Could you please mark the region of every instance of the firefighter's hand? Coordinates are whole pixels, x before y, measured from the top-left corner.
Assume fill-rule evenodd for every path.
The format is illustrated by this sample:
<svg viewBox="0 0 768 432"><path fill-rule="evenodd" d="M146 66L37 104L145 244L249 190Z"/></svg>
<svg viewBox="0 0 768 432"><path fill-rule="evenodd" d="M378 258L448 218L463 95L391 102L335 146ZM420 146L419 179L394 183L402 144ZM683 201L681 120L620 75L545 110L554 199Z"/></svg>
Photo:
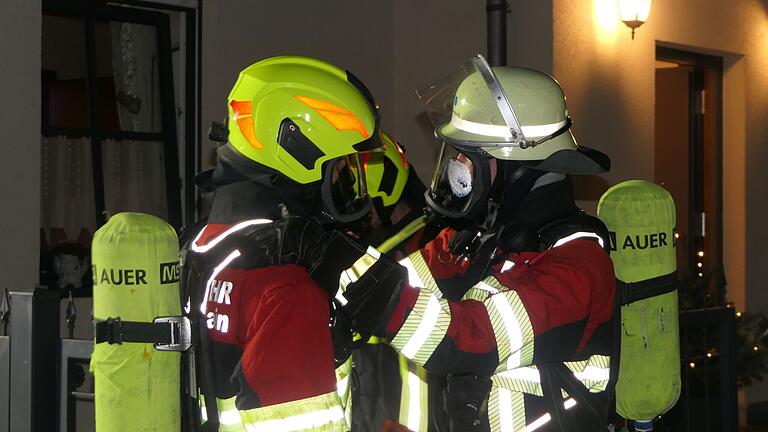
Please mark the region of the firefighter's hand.
<svg viewBox="0 0 768 432"><path fill-rule="evenodd" d="M332 340L334 355L334 367L337 368L344 364L351 355L353 344L353 334L349 317L345 313L342 309L341 304L335 299L330 303L333 309L331 325Z"/></svg>
<svg viewBox="0 0 768 432"><path fill-rule="evenodd" d="M344 308L344 312L351 318L353 330L357 332L365 339L371 336L383 336L387 321L392 314L399 300L401 292L407 278L407 272L405 268L386 257L382 257L374 264L356 281L349 284L343 295L348 301Z"/></svg>
<svg viewBox="0 0 768 432"><path fill-rule="evenodd" d="M308 248L300 264L307 268L311 277L333 297L338 289L341 273L351 267L362 256L366 253L367 247L361 244L355 239L339 231L330 231L324 233L315 243L312 247Z"/></svg>

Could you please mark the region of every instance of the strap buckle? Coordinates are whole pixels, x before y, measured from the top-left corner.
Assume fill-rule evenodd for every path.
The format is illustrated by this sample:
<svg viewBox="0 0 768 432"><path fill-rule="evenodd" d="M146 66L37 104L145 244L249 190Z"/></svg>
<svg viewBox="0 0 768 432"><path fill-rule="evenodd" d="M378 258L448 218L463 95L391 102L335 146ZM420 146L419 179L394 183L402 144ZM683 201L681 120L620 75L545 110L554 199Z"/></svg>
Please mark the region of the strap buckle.
<svg viewBox="0 0 768 432"><path fill-rule="evenodd" d="M170 332L169 343L163 342L154 344L154 348L159 351L174 351L181 352L186 351L192 346L192 333L190 320L185 316L167 316L163 317L158 317L153 320L153 324L161 324L165 323L169 324Z"/></svg>

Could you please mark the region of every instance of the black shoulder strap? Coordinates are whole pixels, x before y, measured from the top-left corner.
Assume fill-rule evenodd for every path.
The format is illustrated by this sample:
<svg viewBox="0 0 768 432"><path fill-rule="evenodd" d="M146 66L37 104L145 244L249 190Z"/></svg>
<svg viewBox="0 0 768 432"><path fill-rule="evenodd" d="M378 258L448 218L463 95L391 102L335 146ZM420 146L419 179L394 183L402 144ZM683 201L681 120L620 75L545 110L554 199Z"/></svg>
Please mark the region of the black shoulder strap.
<svg viewBox="0 0 768 432"><path fill-rule="evenodd" d="M541 243L541 249L544 250L554 245L557 241L570 235L582 232L587 232L597 234L603 241L603 247L607 252L609 249L609 237L607 228L601 220L593 216L587 214L580 210L578 212L570 216L553 221L539 228L537 232Z"/></svg>
<svg viewBox="0 0 768 432"><path fill-rule="evenodd" d="M620 305L626 305L641 300L671 292L677 289L677 279L675 272L645 280L629 283L617 279L618 297L619 295Z"/></svg>

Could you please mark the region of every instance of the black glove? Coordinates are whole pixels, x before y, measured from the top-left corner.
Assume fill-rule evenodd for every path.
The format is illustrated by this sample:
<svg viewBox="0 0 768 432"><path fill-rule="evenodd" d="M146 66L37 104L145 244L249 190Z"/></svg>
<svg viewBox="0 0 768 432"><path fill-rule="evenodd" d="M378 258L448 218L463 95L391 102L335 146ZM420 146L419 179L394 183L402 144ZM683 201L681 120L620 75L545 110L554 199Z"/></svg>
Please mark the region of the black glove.
<svg viewBox="0 0 768 432"><path fill-rule="evenodd" d="M306 251L297 264L304 266L308 271L311 277L333 297L338 290L341 273L352 267L357 260L366 253L367 248L351 237L339 231L330 231L325 233Z"/></svg>
<svg viewBox="0 0 768 432"><path fill-rule="evenodd" d="M448 375L447 380L447 385L444 392L444 406L449 418L449 432L473 432L485 430L483 423L486 416L487 402L491 387L491 380L488 376L466 375Z"/></svg>
<svg viewBox="0 0 768 432"><path fill-rule="evenodd" d="M397 263L386 257L382 256L356 281L348 285L344 295L348 302L342 310L352 319L352 328L357 331L365 341L371 336L383 336L386 324L398 303L401 291L407 278L407 270Z"/></svg>
<svg viewBox="0 0 768 432"><path fill-rule="evenodd" d="M331 326L335 368L337 368L346 362L347 359L351 356L353 347L353 333L350 318L345 314L337 300L333 299L330 306L333 308Z"/></svg>

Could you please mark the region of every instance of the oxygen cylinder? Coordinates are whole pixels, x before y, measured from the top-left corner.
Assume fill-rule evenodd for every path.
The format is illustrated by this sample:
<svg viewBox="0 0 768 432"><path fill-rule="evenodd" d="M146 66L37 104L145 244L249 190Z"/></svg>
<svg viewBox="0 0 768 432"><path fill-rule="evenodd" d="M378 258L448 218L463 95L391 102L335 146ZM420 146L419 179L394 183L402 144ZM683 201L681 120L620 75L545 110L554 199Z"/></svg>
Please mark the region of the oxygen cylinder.
<svg viewBox="0 0 768 432"><path fill-rule="evenodd" d="M152 322L155 317L181 314L178 275L178 240L175 230L163 220L152 215L137 213L118 213L94 234L92 246L94 320L104 320L109 317L119 317L125 321ZM96 429L100 432L127 431L180 431L180 353L156 351L151 343L128 343L110 345L103 343L95 345L90 365L95 381L95 411Z"/></svg>
<svg viewBox="0 0 768 432"><path fill-rule="evenodd" d="M653 183L641 180L629 180L610 188L599 200L597 214L606 225L610 233L611 253L617 279L617 295L621 301L621 335L620 360L616 390L616 413L627 419L648 423L674 406L680 394L680 360L676 271L675 233L676 217L674 201L668 191Z"/></svg>

